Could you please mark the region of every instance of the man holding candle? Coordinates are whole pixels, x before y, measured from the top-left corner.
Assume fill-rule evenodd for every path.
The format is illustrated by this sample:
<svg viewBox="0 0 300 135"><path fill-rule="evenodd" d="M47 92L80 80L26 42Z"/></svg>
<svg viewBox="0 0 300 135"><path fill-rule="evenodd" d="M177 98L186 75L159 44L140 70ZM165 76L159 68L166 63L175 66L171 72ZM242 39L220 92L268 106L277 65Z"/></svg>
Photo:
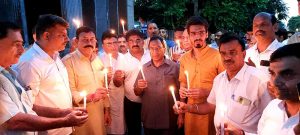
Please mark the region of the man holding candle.
<svg viewBox="0 0 300 135"><path fill-rule="evenodd" d="M14 66L14 70L18 72L17 77L23 86L32 88L32 93L34 104L49 107L64 109L72 107L72 95L70 90L67 71L61 60L59 56L59 51L64 50L66 45L69 41L67 34L68 23L62 18L55 15L48 14L39 16L36 26L36 32L37 40L30 49L27 50L21 57L19 63ZM49 134L69 134L72 132L72 128L59 128L61 129L48 130Z"/></svg>
<svg viewBox="0 0 300 135"><path fill-rule="evenodd" d="M225 133L233 134L237 135L241 135L249 133L252 134L257 134L257 125L264 108L265 108L271 99L267 89L268 76L262 73L260 70L246 64L245 65L244 59L246 54L245 49L245 45L242 39L241 39L236 35L232 33L226 33L220 37L220 46L219 50L223 64L226 70L218 75L214 80L213 86L211 91L206 101L202 103L188 104L180 103L179 112L189 112L203 115L204 114L210 113L215 111L214 119L215 127L220 130L221 123L225 123Z"/></svg>
<svg viewBox="0 0 300 135"><path fill-rule="evenodd" d="M295 128L296 133L294 134L299 135L299 109L300 107L299 94L297 91L297 85L300 81L300 44L298 43L287 45L282 47L273 52L270 58L270 65L269 70L271 77L270 81L275 87L279 95L275 99L270 102L263 112L258 124L258 135L293 135L294 133L293 128Z"/></svg>
<svg viewBox="0 0 300 135"><path fill-rule="evenodd" d="M28 87L26 88L21 86L19 82L16 78L15 73L10 67L13 64L17 63L21 55L24 51L23 44L23 39L21 33L21 28L15 24L10 22L0 22L0 90L0 134L10 134L15 135L24 134L28 135L39 134L47 134L46 130L63 127L79 126L83 124L87 120L88 116L86 110L80 109L72 109L70 108L62 109L47 107L42 106L34 104L31 95L32 90Z"/></svg>
<svg viewBox="0 0 300 135"><path fill-rule="evenodd" d="M144 64L151 60L151 58L149 52L144 50L143 46L144 44L143 35L144 34L139 31L134 29L133 30L129 30L126 35L126 39L128 43L129 51L128 53L124 55L124 59L119 61L117 65L116 71L114 75L114 82L115 86L119 87L123 85L124 83L125 93L124 105L125 119L127 127L128 135L140 135L141 133L141 99L140 97L135 95L134 90L134 84L138 75L139 71L139 66Z"/></svg>
<svg viewBox="0 0 300 135"><path fill-rule="evenodd" d="M96 45L97 40L93 30L90 27L82 26L76 30L76 39L75 41L78 46L76 51L65 56L62 60L68 72L69 82L70 87L72 92L73 102L74 106L82 106L84 103L84 96L80 96L81 92L86 92L87 111L89 112L90 116L88 121L83 125L79 127L75 127L74 134L79 135L93 134L98 135L106 135L105 125L109 125L111 120L110 117L110 108L109 101L105 94L107 94L104 83L104 75L102 71L104 68L102 63L100 59L94 52Z"/></svg>
<svg viewBox="0 0 300 135"><path fill-rule="evenodd" d="M111 107L111 116L112 120L111 122L111 126L107 127L107 133L110 134L125 134L126 128L125 128L124 107L124 86L116 87L112 81L108 81L109 95L109 99ZM118 42L117 37L116 35L109 32L104 32L102 35L102 46L104 51L102 55L100 57L102 62L104 63L104 67L107 67L111 71L108 73L109 77L108 79L110 80L114 73L118 63L121 61L124 56L120 53L118 51ZM125 37L123 37L125 41L126 43ZM110 56L107 54L111 54Z"/></svg>
<svg viewBox="0 0 300 135"><path fill-rule="evenodd" d="M176 95L179 96L178 93L179 84L178 80L179 72L179 66L175 63L170 60L165 58L164 54L166 50L166 46L164 43L162 38L158 36L154 36L150 39L149 48L151 57L151 61L150 61L143 65L143 72L147 79L143 79L142 75L140 72L134 85L134 89L135 95L140 96L142 100L142 120L144 128L145 135L173 135L176 133L177 125L177 116L173 113L172 108L174 104L171 92L169 91L169 87L173 87L176 91Z"/></svg>
<svg viewBox="0 0 300 135"><path fill-rule="evenodd" d="M180 85L180 96L182 99L187 98L187 103L189 104L204 103L212 87L213 80L218 74L224 70L224 68L221 62L220 56L216 50L211 48L206 44L206 40L208 36L208 24L206 20L200 17L193 16L188 20L186 25L189 36L190 42L193 47L191 51L186 52L180 59L180 73L179 77ZM211 135L215 134L215 129L213 123L213 113L202 115L198 115L187 112L185 115L185 135ZM187 89L187 80L189 80L190 88L191 89ZM187 79L184 72L188 72L189 78Z"/></svg>

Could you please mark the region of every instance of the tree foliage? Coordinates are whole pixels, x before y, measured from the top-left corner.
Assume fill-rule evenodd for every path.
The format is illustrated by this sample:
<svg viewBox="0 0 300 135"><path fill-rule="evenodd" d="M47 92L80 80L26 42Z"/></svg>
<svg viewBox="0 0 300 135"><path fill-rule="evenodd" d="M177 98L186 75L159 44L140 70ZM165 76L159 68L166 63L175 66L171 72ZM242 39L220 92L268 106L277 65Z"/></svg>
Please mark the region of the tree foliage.
<svg viewBox="0 0 300 135"><path fill-rule="evenodd" d="M192 15L199 14L207 19L212 27L211 31L214 32L217 30L242 31L245 31L252 23L252 18L259 12L268 12L272 14L276 14L279 20L287 18L287 8L282 0L136 0L135 5L135 17L142 16L148 20L152 19L159 24L168 28L173 28L180 25L184 25L187 19Z"/></svg>
<svg viewBox="0 0 300 135"><path fill-rule="evenodd" d="M299 32L300 28L300 16L294 16L296 17L291 17L290 20L289 20L287 25L290 31L296 31L297 28Z"/></svg>

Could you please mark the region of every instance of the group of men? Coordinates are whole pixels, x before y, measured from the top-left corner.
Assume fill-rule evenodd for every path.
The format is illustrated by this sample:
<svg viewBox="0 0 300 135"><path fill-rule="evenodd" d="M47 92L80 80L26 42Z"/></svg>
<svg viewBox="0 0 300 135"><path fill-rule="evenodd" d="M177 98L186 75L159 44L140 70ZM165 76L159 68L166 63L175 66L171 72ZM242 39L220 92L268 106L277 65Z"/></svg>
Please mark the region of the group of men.
<svg viewBox="0 0 300 135"><path fill-rule="evenodd" d="M104 52L99 55L97 49L97 40L94 29L84 26L77 29L73 44L76 44L76 50L60 59L58 51L64 50L69 39L67 35L68 24L63 18L53 15L40 15L36 25L36 42L24 54L23 41L20 28L11 22L1 22L0 26L0 108L0 134L77 134L82 135L89 134L93 135L118 134L138 135L143 133L147 135L171 135L180 134L179 128L184 127L184 135L210 135L223 133L236 135L251 134L269 135L296 134L300 131L299 118L299 111L300 103L296 86L300 81L300 44L294 44L283 46L276 40L275 35L277 28L277 19L268 13L262 12L256 15L253 20L253 33L257 42L253 47L246 49L245 44L242 39L233 33L225 33L220 37L218 49L210 48L206 42L208 35L208 23L204 18L194 16L187 21L185 29L178 29L175 33L175 38L179 40L181 45L174 46L169 48L164 38L155 34L158 29L155 23L148 24L149 38L145 39L143 33L135 29L130 30L124 35L118 36L108 31L103 32L101 40ZM174 97L170 91L171 86L175 91ZM174 102L174 98L181 101Z"/></svg>

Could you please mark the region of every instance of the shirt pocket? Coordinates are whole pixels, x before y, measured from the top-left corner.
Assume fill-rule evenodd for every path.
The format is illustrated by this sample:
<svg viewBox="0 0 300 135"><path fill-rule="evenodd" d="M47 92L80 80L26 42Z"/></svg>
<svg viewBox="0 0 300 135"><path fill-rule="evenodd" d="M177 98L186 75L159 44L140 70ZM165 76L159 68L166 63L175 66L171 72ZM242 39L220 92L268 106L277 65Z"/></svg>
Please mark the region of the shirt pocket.
<svg viewBox="0 0 300 135"><path fill-rule="evenodd" d="M249 111L250 105L251 104L243 104L240 102L234 101L236 100L231 99L231 102L227 113L228 113L227 115L229 119L237 123L244 123L245 118L248 111Z"/></svg>

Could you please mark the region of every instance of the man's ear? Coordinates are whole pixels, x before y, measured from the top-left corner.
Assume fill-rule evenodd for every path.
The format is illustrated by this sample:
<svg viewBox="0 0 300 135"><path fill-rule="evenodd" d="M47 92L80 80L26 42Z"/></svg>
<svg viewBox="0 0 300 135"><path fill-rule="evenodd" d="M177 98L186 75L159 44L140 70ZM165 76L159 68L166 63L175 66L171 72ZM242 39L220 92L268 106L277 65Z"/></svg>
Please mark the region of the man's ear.
<svg viewBox="0 0 300 135"><path fill-rule="evenodd" d="M41 35L41 39L48 40L49 40L49 37L50 33L49 32L45 32Z"/></svg>
<svg viewBox="0 0 300 135"><path fill-rule="evenodd" d="M273 31L276 32L278 31L278 23L275 23L273 26Z"/></svg>

